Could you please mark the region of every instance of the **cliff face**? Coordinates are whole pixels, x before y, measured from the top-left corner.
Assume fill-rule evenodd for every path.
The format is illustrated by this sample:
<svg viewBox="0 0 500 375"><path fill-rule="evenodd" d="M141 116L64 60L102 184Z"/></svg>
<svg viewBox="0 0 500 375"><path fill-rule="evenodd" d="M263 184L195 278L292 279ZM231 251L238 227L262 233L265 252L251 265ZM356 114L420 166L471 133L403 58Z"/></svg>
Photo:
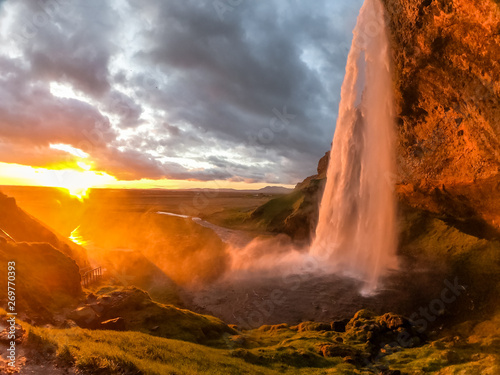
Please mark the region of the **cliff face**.
<svg viewBox="0 0 500 375"><path fill-rule="evenodd" d="M298 183L294 191L287 195L273 199L256 209L251 215L250 220L255 223L258 227L270 232L277 232L287 234L295 240L308 242L314 232L316 226L319 213L319 206L326 180L326 176L329 160L330 153L328 151L319 161L317 169L317 174L306 178L303 182Z"/></svg>
<svg viewBox="0 0 500 375"><path fill-rule="evenodd" d="M14 198L9 198L0 192L0 262L6 266L0 269L0 277L7 280L7 262L15 262L15 268L18 276L16 280L17 296L16 306L20 314L38 323L54 323L55 315L67 307L78 303L82 293L80 269L89 265L85 250L52 232L51 230L18 207ZM7 306L7 293L0 295L0 302L3 306Z"/></svg>
<svg viewBox="0 0 500 375"><path fill-rule="evenodd" d="M382 0L386 8L392 48L395 77L395 89L398 118L398 173L397 178L401 195L412 205L439 213L461 217L477 216L495 227L500 228L500 49L500 3L496 0Z"/></svg>
<svg viewBox="0 0 500 375"><path fill-rule="evenodd" d="M500 229L500 0L382 0L385 7L393 56L394 86L397 116L397 155L398 173L394 177L401 206L419 209L450 219L474 226L474 233L481 236L493 231L495 236ZM319 202L328 161L324 157L321 162L323 173L308 178L297 186L295 195L275 200L255 211L254 218L267 217L267 230L287 233L303 239L314 229L317 219ZM310 190L310 186L319 188Z"/></svg>
<svg viewBox="0 0 500 375"><path fill-rule="evenodd" d="M38 242L50 244L61 252L74 260L80 268L85 268L89 266L87 255L85 249L77 245L65 238L55 233L48 227L29 215L18 206L15 199L7 196L0 192L0 237L12 236L13 239L18 242Z"/></svg>

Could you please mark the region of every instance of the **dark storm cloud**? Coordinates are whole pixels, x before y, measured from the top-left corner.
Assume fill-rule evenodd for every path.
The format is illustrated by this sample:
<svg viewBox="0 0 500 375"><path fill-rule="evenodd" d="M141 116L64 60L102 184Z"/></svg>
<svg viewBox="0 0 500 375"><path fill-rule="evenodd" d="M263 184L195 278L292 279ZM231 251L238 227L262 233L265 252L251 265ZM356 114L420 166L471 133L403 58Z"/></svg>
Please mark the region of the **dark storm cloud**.
<svg viewBox="0 0 500 375"><path fill-rule="evenodd" d="M67 143L88 150L99 168L122 179L169 178L211 180L218 179L294 183L314 172L318 160L330 146L351 32L361 1L347 4L340 1L319 0L313 4L293 0L253 1L230 2L224 1L139 1L117 2L52 0L48 1L8 1L10 25L8 36L22 55L17 59L0 57L0 142L16 145L33 144L42 147L32 158L51 161L56 154L44 158L39 155L49 143ZM52 97L48 88L51 81L66 84L89 99L85 101ZM183 158L203 164L203 168L188 168L164 158Z"/></svg>
<svg viewBox="0 0 500 375"><path fill-rule="evenodd" d="M130 97L121 92L112 89L101 101L105 105L106 111L114 114L120 117L120 121L119 124L121 128L129 128L138 126L143 122L140 118L143 110L140 104L139 104Z"/></svg>
<svg viewBox="0 0 500 375"><path fill-rule="evenodd" d="M77 146L87 141L87 137L93 130L98 122L104 131L103 136L92 141L94 147L102 147L114 139L115 134L106 118L92 106L81 101L70 99L56 98L51 95L47 85L30 79L28 71L20 67L23 63L19 60L0 57L0 71L9 73L0 75L0 140L8 140L13 143L23 144L27 147L40 146L47 146L51 143L65 143Z"/></svg>
<svg viewBox="0 0 500 375"><path fill-rule="evenodd" d="M17 2L17 9L13 22L16 27L12 35L18 42L18 46L23 50L25 59L30 62L33 75L38 79L69 82L76 88L88 94L97 96L106 92L110 88L108 80L109 71L108 67L111 56L116 49L113 39L116 35L116 27L119 22L112 8L97 0L76 1L60 0L41 1L37 0L25 0Z"/></svg>
<svg viewBox="0 0 500 375"><path fill-rule="evenodd" d="M164 2L158 7L144 7L142 2L129 1L136 7L136 11L151 19L156 27L143 31L144 37L152 42L150 49L138 53L138 58L161 67L163 73L176 72L169 85L158 91L152 100L154 106L168 108L169 123L187 122L194 125L198 132L212 134L216 137L252 148L253 153L267 152L270 159L277 159L281 156L303 158L300 162L308 173L313 170L318 159L329 147L334 127L339 88L342 80L349 41L348 32L342 34L335 28L323 2L318 2L313 6L296 2L289 5L285 2L245 3L220 20L212 2ZM270 123L277 113L286 112L294 116L291 120L270 130ZM303 57L309 50L313 54L310 61ZM287 182L302 177L294 173ZM357 11L350 9L354 17Z"/></svg>

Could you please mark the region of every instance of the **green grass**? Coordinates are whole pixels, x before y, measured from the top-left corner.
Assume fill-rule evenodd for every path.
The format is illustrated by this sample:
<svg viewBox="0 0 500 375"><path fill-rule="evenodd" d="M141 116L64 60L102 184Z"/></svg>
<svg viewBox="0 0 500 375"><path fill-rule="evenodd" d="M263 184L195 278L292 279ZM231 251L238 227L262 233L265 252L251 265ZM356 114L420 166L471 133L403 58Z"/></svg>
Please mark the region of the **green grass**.
<svg viewBox="0 0 500 375"><path fill-rule="evenodd" d="M64 307L76 306L82 294L79 269L75 261L48 243L31 243L20 242L0 244L0 263L5 266L0 267L0 278L6 281L0 289L0 299L7 295L7 263L14 261L16 273L16 307L18 311L22 311L36 317L40 321L50 322L52 315Z"/></svg>
<svg viewBox="0 0 500 375"><path fill-rule="evenodd" d="M201 315L188 310L178 308L172 305L166 305L153 301L147 293L135 287L120 288L116 287L102 287L96 294L98 304L110 300L108 307L103 308L100 319L105 320L121 317L124 321L126 329L130 331L136 331L156 336L221 347L224 343L223 337L228 334L235 334L236 332L219 319L209 315Z"/></svg>
<svg viewBox="0 0 500 375"><path fill-rule="evenodd" d="M434 268L439 267L446 269L447 273L460 279L461 284L468 286L468 293L474 297L476 305L486 306L491 310L500 308L497 296L500 289L500 244L498 240L482 238L471 234L465 233L458 228L431 214L416 210L407 214L401 224L401 239L400 243L401 255L409 259L414 266L418 264L424 267Z"/></svg>
<svg viewBox="0 0 500 375"><path fill-rule="evenodd" d="M34 349L41 355L47 357L51 356L59 363L74 365L77 369L94 374L117 374L122 373L155 374L222 374L276 374L280 373L295 374L362 374L352 365L341 363L341 358L331 359L323 358L304 347L303 343L309 341L299 338L286 344L249 350L245 349L217 349L176 340L154 337L138 332L92 331L78 328L66 329L51 329L35 327L23 324L29 331L26 345ZM307 367L308 363L313 367Z"/></svg>
<svg viewBox="0 0 500 375"><path fill-rule="evenodd" d="M472 344L458 343L451 338L432 343L419 348L407 349L387 356L383 359L385 363L390 363L391 368L407 373L414 374L426 374L430 373L437 374L490 374L492 375L500 373L498 347L481 345L484 343ZM438 343L442 344L439 346L435 345Z"/></svg>
<svg viewBox="0 0 500 375"><path fill-rule="evenodd" d="M245 230L249 230L251 231L257 229L254 224L250 221L251 213L254 208L243 207L239 208L225 208L220 211L214 213L210 215L200 216L204 219L216 225L232 229Z"/></svg>
<svg viewBox="0 0 500 375"><path fill-rule="evenodd" d="M40 363L53 362L61 367L74 367L83 374L191 374L295 374L299 375L342 374L379 374L382 369L400 370L404 374L486 374L495 375L499 373L500 333L498 326L500 314L488 321L461 326L454 332L446 332L442 338L419 347L389 349L382 355L378 356L367 366L360 362L356 365L345 362L341 356L365 357L368 353L362 344L349 343L348 334L320 330L313 322L292 327L285 325L268 326L234 335L225 335L225 347L215 348L188 342L152 336L139 332L94 331L79 328L59 329L36 327L21 322L27 333L23 346L32 352L27 356L37 358ZM353 353L324 358L319 350L325 345L336 348L341 352ZM0 310L0 316L5 316L5 311Z"/></svg>
<svg viewBox="0 0 500 375"><path fill-rule="evenodd" d="M154 337L136 332L93 331L76 328L63 330L32 327L24 324L29 331L26 345L45 358L52 358L61 366L74 366L79 370L93 374L118 374L123 373L152 374L279 374L378 374L379 369L385 366L391 369L413 374L446 374L475 373L496 374L498 369L498 344L484 346L484 341L474 345L468 344L456 344L451 338L442 340L439 346L433 343L422 347L402 350L381 358L376 366L364 368L344 363L340 357L324 358L317 353L317 345L331 338L317 332L295 333L278 344L250 349L217 349L176 340ZM279 336L289 336L290 332L283 331Z"/></svg>
<svg viewBox="0 0 500 375"><path fill-rule="evenodd" d="M304 198L304 192L297 190L289 194L273 199L258 208L252 213L251 218L256 222L259 227L269 231L279 231L283 225L286 218L290 215L297 209Z"/></svg>

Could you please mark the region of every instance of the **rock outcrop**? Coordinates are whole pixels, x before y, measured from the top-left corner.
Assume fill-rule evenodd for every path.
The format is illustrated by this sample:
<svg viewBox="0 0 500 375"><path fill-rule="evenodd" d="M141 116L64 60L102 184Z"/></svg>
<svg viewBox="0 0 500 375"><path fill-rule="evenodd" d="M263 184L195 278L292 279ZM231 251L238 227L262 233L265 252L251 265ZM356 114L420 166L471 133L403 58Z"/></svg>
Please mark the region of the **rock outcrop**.
<svg viewBox="0 0 500 375"><path fill-rule="evenodd" d="M264 229L270 232L277 232L287 234L295 240L302 241L308 241L316 226L319 213L319 205L323 190L325 185L330 153L328 151L319 161L317 169L317 174L306 178L305 180L297 184L294 191L287 195L273 199L255 210L251 215L250 219Z"/></svg>
<svg viewBox="0 0 500 375"><path fill-rule="evenodd" d="M7 281L7 262L15 262L16 276L16 311L30 321L38 323L54 323L58 314L64 309L77 303L82 294L80 268L88 266L88 259L84 249L56 234L18 207L14 198L9 198L0 192L0 262L6 266L0 269L0 277ZM7 306L6 295L1 296L3 306Z"/></svg>
<svg viewBox="0 0 500 375"><path fill-rule="evenodd" d="M485 232L498 232L500 227L500 6L497 0L450 1L438 0L384 0L392 48L397 120L397 155L398 173L393 177L401 201L404 205L463 221L478 228L475 234L481 235ZM318 170L318 174L297 185L295 196L290 195L270 202L255 211L253 218L262 220L270 231L287 233L297 238L304 238L313 232L318 213L318 206L325 175ZM325 173L327 163L324 157L319 163Z"/></svg>
<svg viewBox="0 0 500 375"><path fill-rule="evenodd" d="M401 196L411 204L437 213L465 218L476 217L499 229L500 223L500 6L497 0L383 0L387 13L392 47L397 111L398 153L398 173L396 178Z"/></svg>
<svg viewBox="0 0 500 375"><path fill-rule="evenodd" d="M199 343L208 343L212 340L217 340L226 334L237 334L234 330L215 317L197 314L188 310L180 309L171 305L163 305L152 300L148 293L136 287L118 288L105 287L95 294L89 294L86 304L71 312L67 317L77 323L80 327L94 329L121 330L138 331L148 333L152 335Z"/></svg>
<svg viewBox="0 0 500 375"><path fill-rule="evenodd" d="M399 254L413 265L420 262L429 269L440 267L447 268L452 275L467 281L476 312L495 301L495 293L500 284L497 266L500 252L500 4L497 0L381 0L385 6L393 59L394 87L396 104L397 174L390 177L396 186L399 203ZM271 201L253 213L260 218L271 217L269 230L287 233L300 232L291 223L302 228L302 234L312 234L317 219L320 194L307 194L313 182L326 176L321 174L309 178L297 186L295 201L291 195L280 198L282 216L272 215L279 200Z"/></svg>

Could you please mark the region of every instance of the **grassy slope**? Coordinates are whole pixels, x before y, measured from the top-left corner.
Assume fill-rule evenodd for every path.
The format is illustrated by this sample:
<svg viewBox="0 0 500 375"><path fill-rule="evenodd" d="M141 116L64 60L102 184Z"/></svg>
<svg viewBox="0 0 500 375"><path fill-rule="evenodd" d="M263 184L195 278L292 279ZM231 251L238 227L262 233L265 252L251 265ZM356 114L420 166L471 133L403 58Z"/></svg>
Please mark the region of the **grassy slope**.
<svg viewBox="0 0 500 375"><path fill-rule="evenodd" d="M220 345L219 338L225 334L234 334L235 332L219 319L212 316L199 314L170 305L161 304L151 300L149 295L140 289L133 287L126 288L103 288L96 293L97 298L96 304L105 306L100 314L101 320L113 319L119 317L124 319L127 330L137 331L163 337L218 346Z"/></svg>
<svg viewBox="0 0 500 375"><path fill-rule="evenodd" d="M284 196L273 199L256 209L251 215L251 217L259 227L271 231L279 231L282 227L287 217L297 210L303 200L304 196L303 192L299 190L295 190L295 191Z"/></svg>
<svg viewBox="0 0 500 375"><path fill-rule="evenodd" d="M80 268L84 268L89 266L86 252L84 248L57 234L44 224L28 214L17 205L15 200L6 196L0 192L0 227L14 238L17 242L44 242L50 244L68 256L75 260Z"/></svg>
<svg viewBox="0 0 500 375"><path fill-rule="evenodd" d="M475 229L472 225L465 222L460 224L447 222L447 220L421 210L410 209L403 216L401 221L400 254L409 259L413 267L417 265L433 268L438 266L447 268L447 272L451 278L458 277L462 285L466 285L468 294L475 302L475 312L484 313L483 308L487 310L500 309L497 296L500 289L500 239L481 236L482 230Z"/></svg>
<svg viewBox="0 0 500 375"><path fill-rule="evenodd" d="M314 355L303 348L305 341L300 338L293 343L300 348L280 350L277 346L251 351L212 348L180 341L155 337L135 332L88 331L81 329L53 330L26 326L30 332L28 336L28 344L40 353L44 353L48 356L55 354L59 360L74 364L78 369L87 370L96 375L100 370L107 374L121 373L119 371L135 371L141 374L273 374L281 372L300 374L343 374L350 370L354 373L358 373L353 365L343 364L337 368L332 368L327 371L320 368L304 367L294 367L284 363L294 357L300 360ZM323 360L321 365L332 366L338 365L342 361L338 358L331 360ZM251 363L260 361L262 364ZM318 360L322 359L316 355Z"/></svg>
<svg viewBox="0 0 500 375"><path fill-rule="evenodd" d="M123 373L146 374L318 374L379 374L383 370L399 370L407 374L486 374L495 375L499 373L500 333L499 327L500 315L492 320L475 325L466 324L449 332L443 337L420 347L392 349L386 345L383 354L373 361L355 365L340 356L352 358L366 354L366 345L360 340L353 339L351 334L320 331L309 331L307 324L297 327L277 326L267 327L243 333L246 341L245 348L238 348L233 339L243 336L226 336L226 349L217 349L186 342L156 337L136 332L92 331L76 328L62 330L34 327L22 323L28 334L24 344L35 351L43 359L55 359L60 366L75 367L89 374L116 374ZM320 355L319 349L323 345L332 345L341 355L327 358ZM362 333L363 327L358 327L358 331ZM341 337L344 343L339 343Z"/></svg>
<svg viewBox="0 0 500 375"><path fill-rule="evenodd" d="M6 300L7 292L7 262L15 261L16 267L16 287L17 295L16 306L19 312L25 313L39 322L50 322L54 313L60 311L61 308L74 306L82 294L79 270L75 261L48 243L0 243L0 263L3 265L0 270L0 278L5 281L4 286L0 287L0 302ZM1 306L7 306L5 301Z"/></svg>

